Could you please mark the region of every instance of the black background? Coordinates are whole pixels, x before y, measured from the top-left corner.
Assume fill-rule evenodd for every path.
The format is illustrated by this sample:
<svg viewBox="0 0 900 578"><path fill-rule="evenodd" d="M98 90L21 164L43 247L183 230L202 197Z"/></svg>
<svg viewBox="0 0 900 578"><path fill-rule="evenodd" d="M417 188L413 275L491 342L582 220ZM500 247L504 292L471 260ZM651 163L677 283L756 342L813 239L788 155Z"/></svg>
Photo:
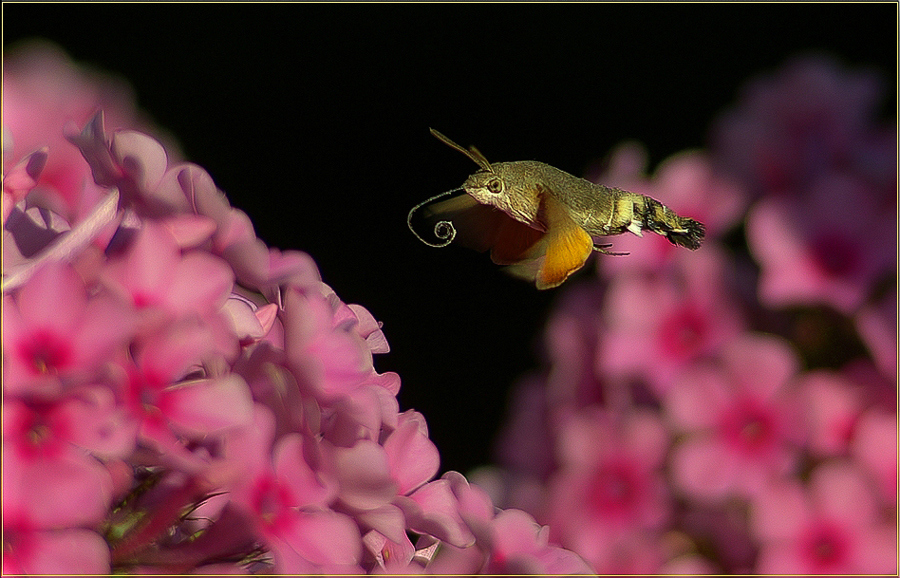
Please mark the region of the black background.
<svg viewBox="0 0 900 578"><path fill-rule="evenodd" d="M393 351L375 358L378 371L395 370L402 376L401 407L423 411L442 456L442 469L466 470L489 460L491 440L504 412L508 389L522 374L539 367L539 330L559 290L544 292L503 275L486 256L457 247L433 249L420 244L405 227L406 212L421 200L459 185L476 166L427 134L433 126L463 145L476 144L490 161L538 159L578 175L625 139L635 139L647 145L652 166L677 151L704 146L712 118L737 99L741 86L754 75L772 71L794 55L819 50L853 66L874 65L886 73L885 117L894 118L896 100L897 4L227 4L3 4L4 51L20 39L38 36L55 41L74 58L126 78L134 86L141 107L178 138L187 157L206 168L233 204L250 214L259 236L271 246L308 251L317 261L325 279L345 301L363 304L382 322Z"/></svg>

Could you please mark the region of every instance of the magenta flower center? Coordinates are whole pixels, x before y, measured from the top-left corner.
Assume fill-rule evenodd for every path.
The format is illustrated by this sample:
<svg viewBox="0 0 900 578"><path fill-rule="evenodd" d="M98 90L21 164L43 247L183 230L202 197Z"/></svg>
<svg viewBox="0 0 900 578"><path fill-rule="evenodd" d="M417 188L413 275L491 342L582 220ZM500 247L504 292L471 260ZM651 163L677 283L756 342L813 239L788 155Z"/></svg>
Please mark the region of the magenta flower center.
<svg viewBox="0 0 900 578"><path fill-rule="evenodd" d="M708 333L708 320L700 312L693 308L682 308L664 320L660 328L659 338L661 342L661 350L673 358L684 360L692 358L701 351Z"/></svg>
<svg viewBox="0 0 900 578"><path fill-rule="evenodd" d="M807 533L801 540L801 547L803 556L814 568L822 570L839 567L845 564L850 553L850 544L846 534L838 525L827 522L821 522Z"/></svg>
<svg viewBox="0 0 900 578"><path fill-rule="evenodd" d="M602 464L596 471L591 480L588 490L588 505L594 512L606 518L620 518L627 517L634 509L637 502L640 498L644 484L641 476L634 465L625 460L616 460Z"/></svg>
<svg viewBox="0 0 900 578"><path fill-rule="evenodd" d="M48 420L46 414L42 411L35 411L26 427L22 433L22 443L17 445L17 449L25 456L32 458L54 458L60 455L66 444L66 440L70 438L67 425L59 420Z"/></svg>
<svg viewBox="0 0 900 578"><path fill-rule="evenodd" d="M289 522L290 516L290 509L294 501L291 493L287 487L272 477L267 476L260 479L254 488L250 503L261 524L277 534L279 529Z"/></svg>
<svg viewBox="0 0 900 578"><path fill-rule="evenodd" d="M32 335L30 340L20 346L20 355L24 358L35 373L40 374L56 375L70 363L72 358L72 353L70 345L58 336L44 329Z"/></svg>
<svg viewBox="0 0 900 578"><path fill-rule="evenodd" d="M860 253L857 246L849 238L832 233L824 232L812 240L812 247L813 255L820 268L829 275L836 277L845 277L851 275L857 270L860 259Z"/></svg>
<svg viewBox="0 0 900 578"><path fill-rule="evenodd" d="M727 411L723 415L720 427L724 438L729 445L741 453L747 455L759 456L766 453L776 445L777 437L776 419L770 408L764 406L755 400L743 399L737 402Z"/></svg>

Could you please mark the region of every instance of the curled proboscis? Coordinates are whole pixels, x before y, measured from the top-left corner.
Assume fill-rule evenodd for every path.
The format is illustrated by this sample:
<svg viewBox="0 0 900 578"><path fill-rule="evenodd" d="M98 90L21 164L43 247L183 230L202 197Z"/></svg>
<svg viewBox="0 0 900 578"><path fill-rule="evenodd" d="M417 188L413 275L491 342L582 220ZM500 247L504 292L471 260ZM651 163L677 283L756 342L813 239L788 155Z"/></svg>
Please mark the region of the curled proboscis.
<svg viewBox="0 0 900 578"><path fill-rule="evenodd" d="M441 220L434 224L433 235L441 242L434 243L425 239L413 228L412 221L414 213L424 206L429 204L442 197L458 192L462 188L457 188L434 196L420 203L411 209L408 215L407 222L409 228L418 239L425 244L431 247L439 248L448 246L456 238L456 229L450 220Z"/></svg>

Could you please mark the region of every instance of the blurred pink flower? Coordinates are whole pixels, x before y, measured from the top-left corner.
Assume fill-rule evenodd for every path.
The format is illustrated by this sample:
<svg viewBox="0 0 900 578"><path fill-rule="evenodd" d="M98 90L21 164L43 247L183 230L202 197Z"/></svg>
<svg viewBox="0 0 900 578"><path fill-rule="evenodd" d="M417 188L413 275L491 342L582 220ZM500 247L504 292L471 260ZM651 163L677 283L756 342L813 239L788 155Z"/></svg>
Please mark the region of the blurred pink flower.
<svg viewBox="0 0 900 578"><path fill-rule="evenodd" d="M780 303L824 303L856 315L857 328L883 374L865 357L831 372L798 373L799 360L780 339L746 331L738 300L740 261L715 242L744 211L744 195L699 152L675 155L647 179L645 154L636 146L623 147L612 159L606 183L651 195L708 225L712 239L698 252L676 251L656 235L637 240L632 258L604 258L602 270L616 275L570 287L545 332L550 370L525 381L501 450L509 471L487 476L497 500L455 471L434 480L441 464L423 415L398 406L399 375L375 370L374 355L391 350L380 323L365 307L345 303L326 285L310 255L266 247L246 214L232 207L206 170L185 162L158 140L82 106L81 88L104 92L59 55L5 70L4 116L15 120L12 149L4 150L4 392L3 473L4 571L102 574L121 571L293 573L626 573L803 568L886 572L894 533L885 522L896 508L896 295L869 295L893 270L894 231L886 232L896 201L895 132L872 126L866 76L848 80L827 66L799 66L736 123L749 129L747 153L782 151L780 139L802 146L798 158L778 158L752 186L794 187L797 197L754 206L747 233L762 269L762 291ZM794 132L783 128L807 110L777 91L807 94L805 86L836 88ZM41 68L54 71L74 98L64 104L52 79L30 76ZM792 268L818 274L799 281L785 276ZM48 146L17 150L31 135ZM768 328L771 314L760 307L759 325ZM79 111L39 110L42 102ZM22 100L34 86L48 93ZM528 511L496 509L513 502ZM45 118L54 135L40 135ZM745 513L752 512L752 544ZM855 109L845 120L833 111ZM798 481L811 470L808 489Z"/></svg>
<svg viewBox="0 0 900 578"><path fill-rule="evenodd" d="M873 408L868 410L859 418L851 445L851 454L864 469L868 471L875 484L881 501L888 509L896 511L898 483L897 416L880 409Z"/></svg>
<svg viewBox="0 0 900 578"><path fill-rule="evenodd" d="M677 273L650 277L636 274L620 275L612 279L603 307L600 332L602 336L597 353L595 370L597 375L613 379L639 378L645 380L653 392L663 394L669 390L681 371L701 357L713 354L727 342L737 336L743 328L742 316L737 308L726 280L728 263L725 254L708 245L702 252L692 253L683 252L677 259Z"/></svg>
<svg viewBox="0 0 900 578"><path fill-rule="evenodd" d="M879 209L876 194L865 182L851 175L829 172L814 180L807 195L788 198L765 198L750 211L747 223L747 234L749 246L761 269L759 292L760 302L773 307L796 305L828 305L845 314L855 312L867 297L875 282L894 270L896 243L896 215L884 214ZM852 215L866 215L863 219Z"/></svg>
<svg viewBox="0 0 900 578"><path fill-rule="evenodd" d="M0 222L5 226L10 215L15 205L24 199L27 194L37 185L37 181L46 163L48 156L47 147L29 154L18 163L10 168L4 167L2 201L2 216Z"/></svg>
<svg viewBox="0 0 900 578"><path fill-rule="evenodd" d="M873 131L876 108L882 95L882 83L876 73L866 70L848 70L827 57L813 55L795 58L774 73L753 80L745 87L738 105L721 117L713 129L712 146L718 165L747 184L753 194L793 192L804 189L820 174L834 167L846 166L857 159L856 152Z"/></svg>
<svg viewBox="0 0 900 578"><path fill-rule="evenodd" d="M801 420L789 385L800 366L796 356L786 343L772 336L745 334L724 348L717 364L699 364L683 374L676 387L669 390L663 400L663 406L670 421L676 429L689 434L675 447L671 457L672 473L676 486L689 497L711 503L719 502L730 496L752 497L772 477L790 473L799 456L799 444L806 439L806 426Z"/></svg>
<svg viewBox="0 0 900 578"><path fill-rule="evenodd" d="M883 375L896 383L897 379L898 346L897 339L897 309L898 297L896 291L888 293L878 300L863 307L855 318L858 331Z"/></svg>
<svg viewBox="0 0 900 578"><path fill-rule="evenodd" d="M586 408L564 418L556 435L558 468L549 481L546 518L551 527L551 536L562 545L581 554L598 573L618 572L622 545L635 539L645 541L666 523L670 512L670 503L661 472L670 437L656 414L648 411L636 411L616 414L596 408ZM655 568L644 568L651 573Z"/></svg>
<svg viewBox="0 0 900 578"><path fill-rule="evenodd" d="M720 123L711 162L702 151L675 155L646 177L647 154L639 144L627 143L615 151L605 172L588 175L591 180L651 196L707 224L712 238L696 253L673 250L664 239L617 236L614 249L632 253L628 258L598 258L599 280L567 286L549 317L544 337L547 367L520 381L498 444L502 468L483 469L478 475L498 504L522 508L550 524L552 538L583 555L597 573L733 573L766 572L854 571L848 552L868 541L868 568L895 569L884 562L896 555L894 531L885 531L896 510L896 293L893 283L896 242L896 128L876 124L873 114L880 86L873 74L845 72L824 59L801 59L771 79L759 81L743 104ZM859 502L875 524L843 525L810 501L807 530L775 539L748 527L747 510L769 512L771 522L786 514L772 488L792 484L802 490L801 480L845 461L871 495ZM634 411L667 425L653 428L665 442L658 451L631 450L625 425ZM733 226L746 207L745 188L759 198L745 227L750 250L729 235L727 251L715 238ZM825 305L837 312L811 311L820 323L815 339L803 340L802 318L772 308ZM445 566L450 571L476 571L478 558L466 549L453 552L462 566ZM848 503L860 495L846 479L839 483L810 482L836 494L848 488ZM858 354L850 314L873 359ZM795 336L803 359L779 335Z"/></svg>
<svg viewBox="0 0 900 578"><path fill-rule="evenodd" d="M888 574L897 572L896 528L893 522L880 519L871 488L858 468L847 462L835 462L822 465L812 472L807 489L791 479L765 487L751 506L752 529L761 546L756 572L763 574Z"/></svg>
<svg viewBox="0 0 900 578"><path fill-rule="evenodd" d="M429 573L462 575L475 573L498 574L592 574L591 570L583 560L572 552L553 545L549 542L549 527L539 526L529 514L513 509L496 512L487 494L477 486L469 484L463 476L455 472L448 472L439 481L453 493L446 495L446 499L456 503L461 518L474 537L474 543L466 546L445 544L428 567Z"/></svg>
<svg viewBox="0 0 900 578"><path fill-rule="evenodd" d="M49 154L36 185L29 196L30 202L54 211L71 223L79 214L80 196L85 185L92 181L91 172L78 150L66 142L63 129L69 123L82 125L99 109L105 110L110 125L115 128L126 127L149 129L149 124L142 120L134 105L134 98L130 86L125 82L78 67L56 47L47 43L33 42L20 46L14 53L4 54L3 87L3 110L4 136L4 175L11 169L5 162L15 162L40 149L46 148Z"/></svg>
<svg viewBox="0 0 900 578"><path fill-rule="evenodd" d="M822 370L803 373L798 379L796 385L809 429L809 448L811 453L822 458L841 456L846 456L859 418L864 408L862 392L860 388L839 374Z"/></svg>
<svg viewBox="0 0 900 578"><path fill-rule="evenodd" d="M30 527L27 523L16 521L14 515L4 508L4 548L2 564L2 570L5 575L25 574L34 575L69 575L73 574L100 575L107 573L110 565L110 555L108 546L102 536L91 530L76 528L56 530L43 530Z"/></svg>

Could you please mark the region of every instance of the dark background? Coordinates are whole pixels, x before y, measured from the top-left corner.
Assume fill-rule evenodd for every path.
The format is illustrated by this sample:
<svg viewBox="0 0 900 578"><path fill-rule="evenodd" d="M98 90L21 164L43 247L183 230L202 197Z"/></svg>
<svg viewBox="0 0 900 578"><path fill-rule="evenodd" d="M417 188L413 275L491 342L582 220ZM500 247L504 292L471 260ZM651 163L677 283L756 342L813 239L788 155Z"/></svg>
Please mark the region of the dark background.
<svg viewBox="0 0 900 578"><path fill-rule="evenodd" d="M178 138L187 157L206 168L233 203L251 216L259 236L273 247L307 250L317 261L325 279L345 301L363 304L382 322L393 351L375 358L378 371L395 370L402 376L401 407L423 411L442 456L442 469L466 470L489 460L491 440L504 412L509 389L523 373L539 368L539 331L558 291L542 292L502 274L486 256L457 247L433 249L418 243L404 224L409 208L428 197L459 185L476 165L428 135L433 126L463 145L476 144L490 161L538 159L578 175L625 139L635 139L647 145L653 166L675 151L704 146L712 118L735 101L745 80L776 68L795 54L821 50L851 65L874 65L886 73L885 117L896 117L897 4L301 4L3 4L4 51L20 39L41 36L59 43L73 58L122 76L133 84L141 107Z"/></svg>

